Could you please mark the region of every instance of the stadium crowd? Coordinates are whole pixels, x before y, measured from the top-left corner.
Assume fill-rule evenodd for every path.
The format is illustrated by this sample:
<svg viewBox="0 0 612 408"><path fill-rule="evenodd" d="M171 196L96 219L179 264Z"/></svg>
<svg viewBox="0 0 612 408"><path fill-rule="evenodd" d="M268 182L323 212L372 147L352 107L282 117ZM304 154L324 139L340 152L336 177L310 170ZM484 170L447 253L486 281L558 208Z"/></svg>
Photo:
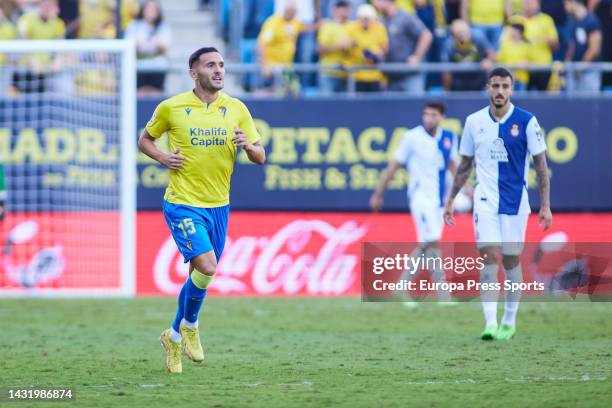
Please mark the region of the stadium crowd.
<svg viewBox="0 0 612 408"><path fill-rule="evenodd" d="M244 83L247 88L268 88L272 83L271 66L290 66L291 62L331 64L337 68L324 70L319 77L317 86L325 93L346 91L348 66L371 65L372 69L355 71L356 90L365 92L383 90L421 93L427 90L482 90L485 83L485 72L495 64L524 65L549 65L553 69L517 69L515 73L517 88L523 90L555 91L562 87L580 91L598 91L612 87L612 79L609 73L602 77L600 71L589 69L573 71L567 76L560 62L583 62L612 61L612 0L373 0L369 2L362 0L246 0L245 4L244 39L242 43L242 62L261 62L263 81ZM476 63L482 68L474 72L420 74L416 68L420 62ZM380 62L399 63L414 69L407 72L383 72L375 66ZM307 87L315 84L309 76L301 75L300 84Z"/></svg>
<svg viewBox="0 0 612 408"><path fill-rule="evenodd" d="M347 71L352 66L372 66L353 72L357 92L400 91L417 94L429 91L475 91L483 89L486 71L496 63L520 66L515 71L517 89L523 90L555 91L561 88L595 92L612 89L612 74L593 69L565 71L562 62L612 62L612 0L286 0L243 0L242 5L240 60L245 63L256 62L262 66L260 74L246 76L243 82L244 90L267 92L280 84L294 94L307 89L327 94L347 91ZM169 63L168 52L171 42L170 27L164 20L158 0L121 0L120 27L116 27L117 0L3 0L0 4L0 40L23 39L107 39L121 37L132 38L136 41L139 71L137 79L139 92L143 94L161 94ZM38 53L20 64L29 68L13 74L13 92L27 92L43 87L45 72L60 64L59 57ZM421 62L476 63L481 69L459 72L418 72ZM104 75L89 74L87 79L76 84L83 93L108 88ZM296 73L291 69L293 62L326 64L317 76L311 73ZM232 0L221 0L223 33L232 22L229 17ZM399 64L399 70L383 72L377 65L382 62ZM0 66L6 65L8 56L0 54ZM200 1L202 8L210 8L210 1ZM532 65L548 65L549 69L535 69ZM278 66L283 67L280 76L275 73ZM103 61L105 56L97 55L96 60Z"/></svg>
<svg viewBox="0 0 612 408"><path fill-rule="evenodd" d="M0 40L24 39L41 40L68 39L113 39L119 37L133 38L136 45L139 71L137 78L138 91L142 94L154 94L161 93L169 63L167 54L171 41L170 27L164 22L160 6L157 0L121 0L120 25L119 30L115 20L117 0L3 0L0 6ZM39 53L17 58L21 69L11 73L13 86L8 87L9 92L32 92L54 87L49 80L53 73L59 71L58 66L66 67L71 61L70 57L60 54ZM83 70L74 76L75 92L81 94L104 93L110 91L115 87L111 69L104 69L104 62L110 63L110 56L98 53L88 57L103 68ZM66 86L66 80L58 80L57 75L53 75L55 86L62 88ZM6 65L8 56L0 54L0 66Z"/></svg>

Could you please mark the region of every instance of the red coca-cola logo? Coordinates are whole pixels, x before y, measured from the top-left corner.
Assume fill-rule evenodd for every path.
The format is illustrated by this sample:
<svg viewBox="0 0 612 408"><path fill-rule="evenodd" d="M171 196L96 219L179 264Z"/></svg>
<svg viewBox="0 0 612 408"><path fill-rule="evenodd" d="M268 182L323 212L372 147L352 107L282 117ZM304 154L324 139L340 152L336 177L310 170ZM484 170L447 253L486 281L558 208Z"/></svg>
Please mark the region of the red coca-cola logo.
<svg viewBox="0 0 612 408"><path fill-rule="evenodd" d="M368 227L349 220L336 227L325 221L297 219L288 223L269 236L244 235L236 238L228 237L223 255L219 263L216 276L210 289L225 294L271 294L338 295L347 293L353 286L358 275L359 253L359 243L368 231ZM162 293L173 294L178 292L187 276L188 269L170 236L161 245L154 262L153 269L155 287Z"/></svg>

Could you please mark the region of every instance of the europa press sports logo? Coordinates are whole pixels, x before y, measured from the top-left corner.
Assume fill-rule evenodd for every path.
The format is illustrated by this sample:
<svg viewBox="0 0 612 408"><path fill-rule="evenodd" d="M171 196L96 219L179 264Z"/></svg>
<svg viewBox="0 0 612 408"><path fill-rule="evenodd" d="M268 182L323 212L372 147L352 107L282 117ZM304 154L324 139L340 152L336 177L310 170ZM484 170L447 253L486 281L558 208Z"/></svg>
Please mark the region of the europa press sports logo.
<svg viewBox="0 0 612 408"><path fill-rule="evenodd" d="M36 244L36 239L39 234L39 224L33 220L26 220L15 225L8 234L3 249L3 264L6 276L12 284L27 288L31 288L48 283L62 276L66 268L66 261L62 245L57 245L41 247Z"/></svg>

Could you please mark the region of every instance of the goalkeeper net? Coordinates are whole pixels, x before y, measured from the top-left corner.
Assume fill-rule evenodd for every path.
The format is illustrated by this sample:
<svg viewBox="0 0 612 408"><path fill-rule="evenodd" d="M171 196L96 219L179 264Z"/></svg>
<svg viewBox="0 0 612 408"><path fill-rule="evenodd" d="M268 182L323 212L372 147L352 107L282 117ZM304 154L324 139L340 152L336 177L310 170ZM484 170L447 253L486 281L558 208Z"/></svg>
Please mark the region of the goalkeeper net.
<svg viewBox="0 0 612 408"><path fill-rule="evenodd" d="M122 40L94 41L0 41L0 150L5 186L5 209L1 236L3 248L0 276L0 295L116 296L133 294L135 277L135 59L132 43Z"/></svg>

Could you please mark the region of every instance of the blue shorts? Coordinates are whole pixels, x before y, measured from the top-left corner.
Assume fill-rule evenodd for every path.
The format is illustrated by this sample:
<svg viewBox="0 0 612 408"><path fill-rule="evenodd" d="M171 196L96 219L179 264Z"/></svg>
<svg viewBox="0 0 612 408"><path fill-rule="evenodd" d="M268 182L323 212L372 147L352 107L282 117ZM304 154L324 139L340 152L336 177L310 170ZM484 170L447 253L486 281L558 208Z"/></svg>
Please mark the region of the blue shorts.
<svg viewBox="0 0 612 408"><path fill-rule="evenodd" d="M174 204L163 200L163 210L164 216L173 238L177 246L184 258L184 262L187 263L197 256L210 251L214 250L218 262L225 244L229 214L229 205L213 208L201 208L180 204Z"/></svg>

